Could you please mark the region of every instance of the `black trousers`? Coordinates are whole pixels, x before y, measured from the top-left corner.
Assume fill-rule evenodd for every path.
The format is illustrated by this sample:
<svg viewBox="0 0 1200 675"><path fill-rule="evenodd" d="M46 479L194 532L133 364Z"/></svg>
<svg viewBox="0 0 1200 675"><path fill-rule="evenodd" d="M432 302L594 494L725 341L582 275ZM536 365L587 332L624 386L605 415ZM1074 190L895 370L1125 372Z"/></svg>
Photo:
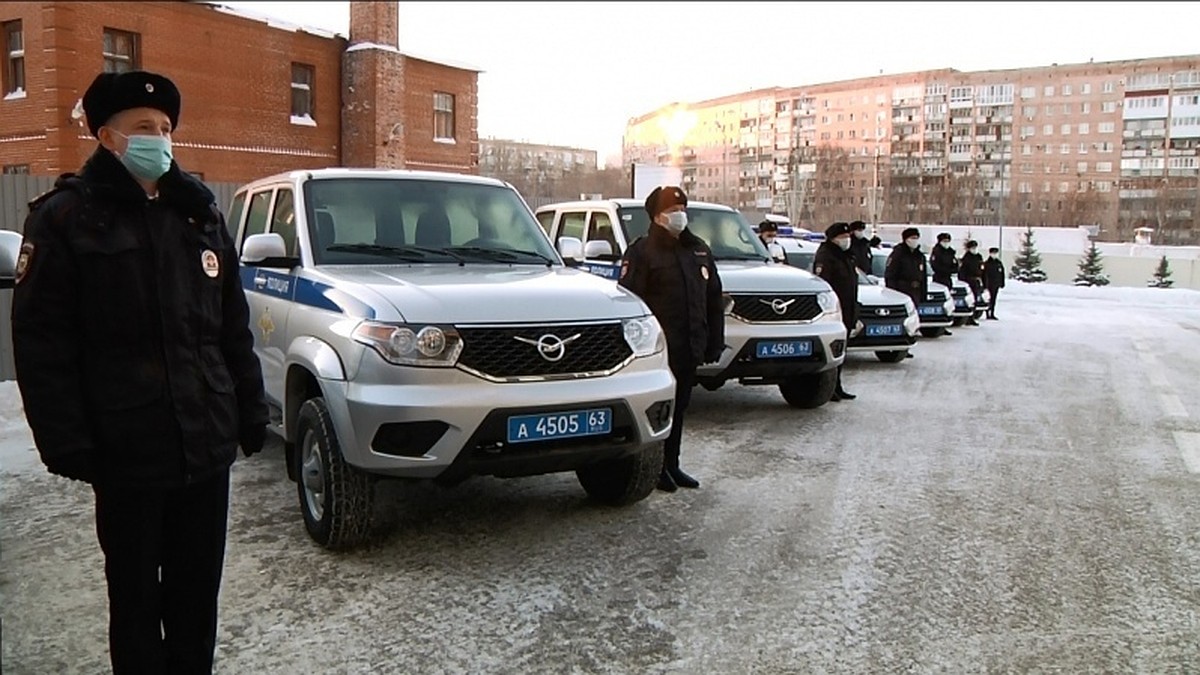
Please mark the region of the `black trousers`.
<svg viewBox="0 0 1200 675"><path fill-rule="evenodd" d="M97 536L104 554L109 600L109 648L114 675L137 674L211 674L216 640L218 597L224 558L229 497L229 470L225 469L212 479L175 489L95 487Z"/></svg>
<svg viewBox="0 0 1200 675"><path fill-rule="evenodd" d="M671 431L664 445L664 469L680 469L681 444L685 413L690 403L692 390L695 384L695 364L690 362L675 363L671 362L671 369L676 381L675 398Z"/></svg>
<svg viewBox="0 0 1200 675"><path fill-rule="evenodd" d="M987 313L987 316L994 317L997 300L1000 289L999 287L989 287L988 290L990 294L990 301Z"/></svg>

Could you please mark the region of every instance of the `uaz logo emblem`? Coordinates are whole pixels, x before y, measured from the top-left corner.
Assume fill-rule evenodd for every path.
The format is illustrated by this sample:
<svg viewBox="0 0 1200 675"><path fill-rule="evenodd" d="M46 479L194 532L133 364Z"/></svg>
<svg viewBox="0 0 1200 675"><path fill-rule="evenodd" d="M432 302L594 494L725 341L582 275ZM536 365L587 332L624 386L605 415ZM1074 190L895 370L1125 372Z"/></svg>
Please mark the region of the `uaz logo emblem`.
<svg viewBox="0 0 1200 675"><path fill-rule="evenodd" d="M771 300L759 299L759 302L770 306L775 313L781 315L785 314L790 306L794 303L796 299L786 300L780 298L776 298Z"/></svg>
<svg viewBox="0 0 1200 675"><path fill-rule="evenodd" d="M535 340L521 336L514 336L515 340L536 347L540 355L547 361L556 362L562 359L565 355L565 347L572 342L580 338L582 334L578 333L565 339L552 334L545 334Z"/></svg>

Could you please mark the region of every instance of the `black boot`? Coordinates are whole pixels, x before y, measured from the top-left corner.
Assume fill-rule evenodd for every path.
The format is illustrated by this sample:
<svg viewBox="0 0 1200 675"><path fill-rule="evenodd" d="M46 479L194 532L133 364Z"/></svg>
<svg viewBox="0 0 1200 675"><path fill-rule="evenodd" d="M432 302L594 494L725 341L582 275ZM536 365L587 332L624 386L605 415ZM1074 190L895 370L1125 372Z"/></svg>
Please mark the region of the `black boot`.
<svg viewBox="0 0 1200 675"><path fill-rule="evenodd" d="M696 479L690 476L678 468L674 468L666 470L670 480L672 480L675 486L692 489L700 487L700 482Z"/></svg>
<svg viewBox="0 0 1200 675"><path fill-rule="evenodd" d="M664 469L661 473L657 485L657 489L666 492L674 492L677 490L677 486L668 471Z"/></svg>
<svg viewBox="0 0 1200 675"><path fill-rule="evenodd" d="M838 397L837 401L838 400L847 400L847 401L856 399L856 395L850 393L840 388L835 392L834 396Z"/></svg>
<svg viewBox="0 0 1200 675"><path fill-rule="evenodd" d="M972 326L979 326L980 324L973 318L972 318L967 321L967 325Z"/></svg>
<svg viewBox="0 0 1200 675"><path fill-rule="evenodd" d="M945 329L943 333L943 335L948 336L952 335L952 332L950 331L951 330Z"/></svg>

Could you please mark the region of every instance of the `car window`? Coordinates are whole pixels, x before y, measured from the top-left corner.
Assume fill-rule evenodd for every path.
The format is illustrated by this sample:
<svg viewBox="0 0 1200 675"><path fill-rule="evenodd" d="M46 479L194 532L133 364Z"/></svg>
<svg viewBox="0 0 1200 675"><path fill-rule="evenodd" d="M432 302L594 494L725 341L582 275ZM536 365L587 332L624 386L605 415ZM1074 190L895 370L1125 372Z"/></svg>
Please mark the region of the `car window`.
<svg viewBox="0 0 1200 675"><path fill-rule="evenodd" d="M644 208L638 207L625 207L618 209L618 216L620 220L620 225L624 232L625 237L625 241L631 243L648 232L650 222L649 217Z"/></svg>
<svg viewBox="0 0 1200 675"><path fill-rule="evenodd" d="M598 259L611 261L620 260L621 252L614 233L611 219L606 212L598 211L593 211L590 217L587 234L587 241L605 241L609 243L612 253L608 255L597 256Z"/></svg>
<svg viewBox="0 0 1200 675"><path fill-rule="evenodd" d="M287 255L297 256L299 252L296 233L294 199L292 191L288 189L279 189L276 195L274 208L272 214L270 231L280 235L283 239Z"/></svg>
<svg viewBox="0 0 1200 675"><path fill-rule="evenodd" d="M706 241L717 259L769 259L770 255L765 246L739 212L693 207L689 207L687 211L688 215L688 229Z"/></svg>
<svg viewBox="0 0 1200 675"><path fill-rule="evenodd" d="M575 211L571 212L564 212L561 217L558 234L555 240L556 242L564 237L572 237L583 240L585 232L586 214L581 211Z"/></svg>
<svg viewBox="0 0 1200 675"><path fill-rule="evenodd" d="M270 209L272 190L268 189L263 191L255 193L251 198L244 231L243 241L251 235L260 234L266 232L267 221Z"/></svg>
<svg viewBox="0 0 1200 675"><path fill-rule="evenodd" d="M549 210L537 214L536 217L539 223L548 236L551 235L555 215L555 211Z"/></svg>
<svg viewBox="0 0 1200 675"><path fill-rule="evenodd" d="M874 276L883 277L886 272L886 265L889 252L882 251L877 249L873 251L872 263L872 273Z"/></svg>
<svg viewBox="0 0 1200 675"><path fill-rule="evenodd" d="M243 213L244 213L247 193L240 193L235 196L226 220L227 229L232 237L237 237Z"/></svg>
<svg viewBox="0 0 1200 675"><path fill-rule="evenodd" d="M386 264L386 257L367 251L365 247L419 247L426 252L447 252L420 260L432 263L457 262L467 255L471 261L487 261L484 249L517 254L491 258L502 262L540 264L558 260L545 234L516 191L506 187L468 182L387 178L333 178L307 181L304 189L310 240L314 242L314 259L317 264Z"/></svg>

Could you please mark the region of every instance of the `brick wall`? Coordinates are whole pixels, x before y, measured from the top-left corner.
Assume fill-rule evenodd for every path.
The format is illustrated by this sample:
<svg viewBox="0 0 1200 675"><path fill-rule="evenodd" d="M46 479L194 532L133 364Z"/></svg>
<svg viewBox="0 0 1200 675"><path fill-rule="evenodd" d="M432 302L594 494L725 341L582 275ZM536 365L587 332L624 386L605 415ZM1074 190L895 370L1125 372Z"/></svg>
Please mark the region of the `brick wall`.
<svg viewBox="0 0 1200 675"><path fill-rule="evenodd" d="M405 135L407 168L478 174L477 94L477 73L406 56L405 63L406 131ZM451 143L434 140L434 120L433 95L435 91L453 94L455 98L455 141Z"/></svg>
<svg viewBox="0 0 1200 675"><path fill-rule="evenodd" d="M174 135L176 157L183 168L203 174L206 181L241 182L287 170L343 165L396 166L477 173L477 73L378 50L345 51L347 40L274 27L255 19L224 13L204 4L178 2L32 3L0 3L0 22L19 18L24 23L26 98L0 102L0 164L29 164L32 174L49 175L76 170L97 145L83 125L70 119L71 110L103 66L103 31L106 27L140 34L140 67L167 75L180 87L183 100L179 127ZM291 123L291 62L315 67L314 127ZM456 144L433 143L432 91L438 90L456 95ZM355 3L351 3L366 31L360 41L381 41L387 36L379 24L395 23L396 3Z"/></svg>

